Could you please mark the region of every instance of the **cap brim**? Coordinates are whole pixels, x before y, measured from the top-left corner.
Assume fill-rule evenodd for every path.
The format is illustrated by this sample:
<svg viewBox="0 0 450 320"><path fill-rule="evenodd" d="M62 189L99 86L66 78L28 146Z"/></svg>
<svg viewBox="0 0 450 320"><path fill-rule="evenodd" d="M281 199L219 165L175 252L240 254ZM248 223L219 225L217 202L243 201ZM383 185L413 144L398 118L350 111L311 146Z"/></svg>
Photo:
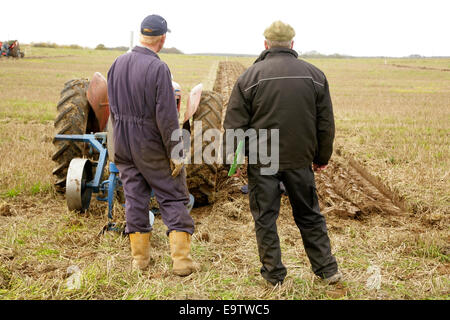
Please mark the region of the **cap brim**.
<svg viewBox="0 0 450 320"><path fill-rule="evenodd" d="M167 32L170 33L171 33L171 30L167 28Z"/></svg>

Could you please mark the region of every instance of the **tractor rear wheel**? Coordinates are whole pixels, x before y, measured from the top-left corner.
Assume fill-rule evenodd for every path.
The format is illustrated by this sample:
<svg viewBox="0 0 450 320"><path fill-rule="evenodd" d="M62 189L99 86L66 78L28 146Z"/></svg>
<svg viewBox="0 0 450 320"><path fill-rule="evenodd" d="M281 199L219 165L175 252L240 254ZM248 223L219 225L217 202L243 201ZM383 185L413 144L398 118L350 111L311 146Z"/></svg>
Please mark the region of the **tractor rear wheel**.
<svg viewBox="0 0 450 320"><path fill-rule="evenodd" d="M190 193L194 196L196 205L206 205L214 202L218 166L216 163L212 164L207 164L201 156L202 164L194 164L194 144L195 138L200 139L205 131L209 129L217 129L221 133L222 123L222 109L223 103L221 94L211 91L203 91L198 109L193 117L193 121L201 121L202 125L202 132L196 132L196 125L191 126L191 163L187 167L187 183ZM203 140L202 149L196 151L203 154L204 148L212 142ZM219 155L213 155L215 158Z"/></svg>
<svg viewBox="0 0 450 320"><path fill-rule="evenodd" d="M54 122L55 130L55 134L85 134L87 129L88 119L90 108L86 93L90 82L86 79L75 79L67 82L64 88L61 92L60 99L57 105L57 110L58 114ZM56 165L53 171L55 178L55 189L59 192L64 192L66 181L67 170L69 166L70 162L73 158L82 157L84 152L84 143L77 143L70 141L58 141L53 138L53 143L55 147L55 151L52 158Z"/></svg>

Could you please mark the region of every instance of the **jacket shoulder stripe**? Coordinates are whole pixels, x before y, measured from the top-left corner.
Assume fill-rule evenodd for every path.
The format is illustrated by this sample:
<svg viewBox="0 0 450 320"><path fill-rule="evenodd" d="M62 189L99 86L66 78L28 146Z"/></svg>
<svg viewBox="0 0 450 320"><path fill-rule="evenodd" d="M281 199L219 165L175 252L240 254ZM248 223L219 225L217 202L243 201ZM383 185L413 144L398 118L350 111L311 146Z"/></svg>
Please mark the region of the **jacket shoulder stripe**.
<svg viewBox="0 0 450 320"><path fill-rule="evenodd" d="M267 78L258 80L258 82L245 89L244 91L247 91L256 86L260 84L261 82L266 81L274 80L287 79L308 79L312 80L315 84L322 86L324 86L325 85L321 83L314 80L312 77L308 76L289 76L285 77L279 77Z"/></svg>

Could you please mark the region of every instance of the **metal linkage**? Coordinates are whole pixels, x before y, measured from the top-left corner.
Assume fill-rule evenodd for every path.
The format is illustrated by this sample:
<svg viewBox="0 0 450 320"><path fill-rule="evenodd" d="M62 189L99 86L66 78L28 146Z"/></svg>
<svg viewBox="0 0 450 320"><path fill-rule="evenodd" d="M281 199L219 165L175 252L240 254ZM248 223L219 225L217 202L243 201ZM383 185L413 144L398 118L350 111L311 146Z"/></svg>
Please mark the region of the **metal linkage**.
<svg viewBox="0 0 450 320"><path fill-rule="evenodd" d="M101 133L78 135L56 135L55 140L66 140L76 142L88 143L90 148L89 153L93 155L93 148L99 152L99 158L95 166L95 175L92 175L92 167L89 160L85 159L73 159L69 167L66 187L66 197L69 209L83 212L87 210L89 206L92 193L103 193L106 197L97 196L97 200L108 202L108 224L103 228L102 233L105 231L115 231L123 234L123 229L113 222L113 217L112 213L114 205L114 198L117 188L122 186L119 176L119 171L113 162L109 162L109 168L110 174L107 180L102 181L103 173L107 162L108 152L106 143L107 139L107 133L101 132ZM74 177L68 174L74 172ZM72 166L75 170L70 171ZM87 175L84 171L88 171ZM87 181L83 181L88 177Z"/></svg>
<svg viewBox="0 0 450 320"><path fill-rule="evenodd" d="M108 180L103 181L100 186L100 190L103 194L107 194L107 197L103 198L97 195L97 200L102 201L108 201L108 218L113 220L112 212L114 204L114 199L116 188L122 186L121 182L118 175L119 171L114 163L110 161L109 168L110 174Z"/></svg>
<svg viewBox="0 0 450 320"><path fill-rule="evenodd" d="M92 189L93 193L99 193L101 185L101 180L106 163L107 159L108 152L106 146L107 133L101 131L101 133L78 135L56 135L55 138L57 140L67 140L75 142L80 142L89 143L90 146L94 148L100 153L99 158L97 162L97 167L94 178L92 181L87 182L86 187Z"/></svg>
<svg viewBox="0 0 450 320"><path fill-rule="evenodd" d="M73 158L69 166L66 182L66 199L69 210L74 210L84 212L89 208L92 193L102 194L107 196L102 197L98 195L96 200L108 202L108 223L101 232L112 231L124 234L124 227L113 222L114 197L118 188L122 187L117 166L113 162L109 162L109 176L107 180L102 181L103 173L105 169L108 157L107 140L107 133L101 131L101 133L78 135L56 135L55 140L66 140L76 142L88 143L90 148L89 152L92 156L94 148L99 152L99 158L97 162L92 162L87 159ZM159 213L157 208L153 208L149 212L149 218L151 226L154 223L155 215ZM188 212L191 211L194 205L194 198L190 193L189 197ZM95 175L91 172L95 166ZM154 197L153 190L150 197Z"/></svg>

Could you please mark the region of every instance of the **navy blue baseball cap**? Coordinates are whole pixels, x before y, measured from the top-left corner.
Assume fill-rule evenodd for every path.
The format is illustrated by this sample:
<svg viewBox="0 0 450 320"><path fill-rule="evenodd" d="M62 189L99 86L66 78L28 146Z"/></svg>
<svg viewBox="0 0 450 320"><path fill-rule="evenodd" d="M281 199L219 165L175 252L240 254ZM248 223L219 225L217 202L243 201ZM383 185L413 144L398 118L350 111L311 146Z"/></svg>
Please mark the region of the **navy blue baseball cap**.
<svg viewBox="0 0 450 320"><path fill-rule="evenodd" d="M142 21L141 26L141 32L143 35L150 36L157 36L165 34L166 32L170 32L170 31L167 27L167 23L165 19L162 17L158 15L149 15Z"/></svg>

